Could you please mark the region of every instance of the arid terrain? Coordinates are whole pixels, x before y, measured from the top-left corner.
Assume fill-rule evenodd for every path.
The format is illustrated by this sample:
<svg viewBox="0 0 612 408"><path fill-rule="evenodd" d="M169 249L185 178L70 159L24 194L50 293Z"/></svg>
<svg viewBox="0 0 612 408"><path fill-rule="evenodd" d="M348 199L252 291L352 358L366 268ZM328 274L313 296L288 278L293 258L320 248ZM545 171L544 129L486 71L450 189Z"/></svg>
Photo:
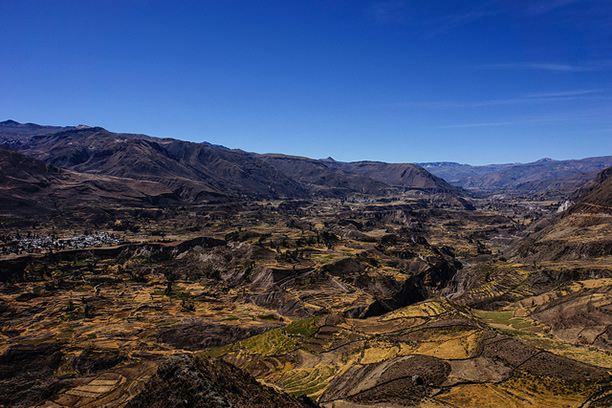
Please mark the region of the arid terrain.
<svg viewBox="0 0 612 408"><path fill-rule="evenodd" d="M611 407L612 403L612 161L611 157L560 162L546 160L533 164L449 170L450 163L415 164L321 160L275 154L255 154L214 145L111 132L97 127L55 127L6 121L0 123L0 406L87 407L524 407Z"/></svg>

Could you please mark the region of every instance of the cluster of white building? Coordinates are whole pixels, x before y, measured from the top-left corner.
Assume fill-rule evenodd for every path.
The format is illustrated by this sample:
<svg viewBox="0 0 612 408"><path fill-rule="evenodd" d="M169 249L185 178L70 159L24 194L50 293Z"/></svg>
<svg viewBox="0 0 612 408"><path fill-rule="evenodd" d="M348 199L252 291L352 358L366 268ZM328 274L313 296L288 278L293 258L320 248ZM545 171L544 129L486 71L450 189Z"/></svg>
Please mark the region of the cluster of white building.
<svg viewBox="0 0 612 408"><path fill-rule="evenodd" d="M37 236L21 237L10 240L3 245L0 245L0 255L47 252L68 249L78 249L119 244L123 241L115 235L104 232L95 232L97 233L77 235L70 237L59 238L54 236Z"/></svg>

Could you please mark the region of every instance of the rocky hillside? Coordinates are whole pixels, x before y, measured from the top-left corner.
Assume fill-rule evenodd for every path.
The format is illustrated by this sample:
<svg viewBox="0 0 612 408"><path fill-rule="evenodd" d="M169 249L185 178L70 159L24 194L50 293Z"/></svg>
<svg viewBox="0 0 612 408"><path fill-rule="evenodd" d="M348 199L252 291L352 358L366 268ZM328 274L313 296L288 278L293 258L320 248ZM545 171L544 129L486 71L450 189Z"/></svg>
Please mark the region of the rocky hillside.
<svg viewBox="0 0 612 408"><path fill-rule="evenodd" d="M607 256L612 252L612 224L610 219L612 215L612 168L608 168L598 174L596 178L580 189L574 195L574 203L570 205L568 209L541 221L532 227L531 232L525 239L518 242L513 249L515 254L522 256L529 256L537 260L576 259Z"/></svg>
<svg viewBox="0 0 612 408"><path fill-rule="evenodd" d="M576 199L576 204L572 209L573 212L591 213L595 214L598 213L612 214L612 167L609 167L598 174L595 180L588 184L577 192Z"/></svg>
<svg viewBox="0 0 612 408"><path fill-rule="evenodd" d="M74 129L52 134L34 137L14 147L23 153L59 167L87 173L108 175L139 180L147 180L161 183L183 199L198 200L224 195L279 196L304 196L307 191L300 185L250 154L204 143L199 144L174 140L160 139L112 133L97 127L81 129Z"/></svg>
<svg viewBox="0 0 612 408"><path fill-rule="evenodd" d="M445 192L458 193L459 189L450 185L443 180L434 176L419 166L408 163L390 163L366 161L356 162L339 162L332 159L317 160L301 157L269 154L259 156L288 176L305 184L317 191L330 195L351 193L372 194L384 194L385 192L412 189L424 190L434 192Z"/></svg>
<svg viewBox="0 0 612 408"><path fill-rule="evenodd" d="M253 377L232 365L220 360L215 361L204 357L178 356L169 359L158 368L156 373L148 382L140 393L126 405L126 408L203 407L217 408L228 407L262 408L271 407L286 407L290 408L317 407L315 403L307 399L299 400L258 383Z"/></svg>
<svg viewBox="0 0 612 408"><path fill-rule="evenodd" d="M345 168L354 173L366 176L389 185L397 187L410 188L418 188L426 190L443 190L446 192L459 190L450 186L443 180L434 176L423 168L414 164L406 163L390 163L370 161L361 161L343 164Z"/></svg>
<svg viewBox="0 0 612 408"><path fill-rule="evenodd" d="M0 149L0 188L2 192L2 200L0 200L0 211L6 213L9 218L24 217L32 215L43 216L53 214L67 216L68 210L73 211L77 209L90 210L100 207L108 208L121 205L135 205L144 206L177 200L170 190L159 183L147 181L84 173L63 169L13 151Z"/></svg>

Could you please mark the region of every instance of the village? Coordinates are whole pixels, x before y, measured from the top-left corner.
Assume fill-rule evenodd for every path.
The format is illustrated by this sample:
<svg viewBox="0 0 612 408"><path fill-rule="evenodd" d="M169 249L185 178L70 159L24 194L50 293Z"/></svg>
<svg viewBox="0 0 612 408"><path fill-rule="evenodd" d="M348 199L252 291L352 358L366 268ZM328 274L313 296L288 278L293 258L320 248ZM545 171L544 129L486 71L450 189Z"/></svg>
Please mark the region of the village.
<svg viewBox="0 0 612 408"><path fill-rule="evenodd" d="M102 231L98 232L90 232L72 236L64 237L60 237L54 233L47 235L36 235L29 233L24 236L19 233L0 237L0 256L19 255L29 253L45 253L70 249L81 249L94 247L118 245L124 241L114 234Z"/></svg>

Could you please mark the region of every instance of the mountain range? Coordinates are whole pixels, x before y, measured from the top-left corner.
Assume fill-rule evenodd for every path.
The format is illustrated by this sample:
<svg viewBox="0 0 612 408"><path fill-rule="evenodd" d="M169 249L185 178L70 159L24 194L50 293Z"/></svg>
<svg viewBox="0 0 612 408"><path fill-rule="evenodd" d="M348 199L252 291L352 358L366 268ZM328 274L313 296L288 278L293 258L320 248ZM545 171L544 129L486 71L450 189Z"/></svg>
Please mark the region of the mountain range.
<svg viewBox="0 0 612 408"><path fill-rule="evenodd" d="M91 192L123 204L131 202L156 203L165 200L190 203L233 198L268 199L272 198L345 197L352 195L379 195L410 190L420 190L457 196L472 192L491 194L501 193L548 196L564 199L604 168L612 165L612 156L562 161L544 159L533 163L474 166L449 162L425 163L388 163L376 161L341 162L330 159L317 159L279 154L258 154L207 143L197 143L169 138L159 138L137 134L114 133L100 127L78 126L48 126L9 120L0 123L0 144L4 166L21 163L30 171L46 170L32 179L21 178L19 185L4 189L15 193L13 198L20 200L19 189L36 190L40 194L53 191L52 197L60 197L78 183L82 192ZM9 150L38 161L16 160ZM16 170L4 169L5 177L13 177ZM25 186L29 182L34 182L34 186Z"/></svg>
<svg viewBox="0 0 612 408"><path fill-rule="evenodd" d="M436 192L455 192L459 190L414 164L391 164L380 162L365 162L343 163L330 160L320 160L284 155L263 155L206 143L198 143L141 135L114 133L99 127L55 127L6 121L0 123L0 146L43 162L48 165L82 174L111 176L117 178L158 183L160 193L171 192L177 200L194 202L232 197L269 198L285 197L300 198L314 195L340 197L355 193L382 194L390 190L420 189Z"/></svg>
<svg viewBox="0 0 612 408"><path fill-rule="evenodd" d="M503 193L508 194L549 196L556 198L566 197L587 182L593 179L597 173L606 168L612 166L612 156L603 156L574 160L554 160L546 158L530 163L514 163L477 166L452 162L430 162L418 164L433 174L442 178L453 185L474 192L488 194L494 194Z"/></svg>

